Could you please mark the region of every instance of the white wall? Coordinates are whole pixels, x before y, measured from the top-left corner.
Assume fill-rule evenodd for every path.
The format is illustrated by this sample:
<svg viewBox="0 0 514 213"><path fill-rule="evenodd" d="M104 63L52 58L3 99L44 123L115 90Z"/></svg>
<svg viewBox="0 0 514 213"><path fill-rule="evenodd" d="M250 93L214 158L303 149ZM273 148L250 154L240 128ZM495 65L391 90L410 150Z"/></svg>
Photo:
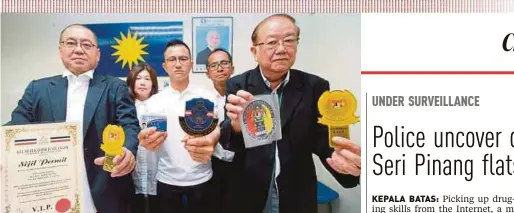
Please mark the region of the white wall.
<svg viewBox="0 0 514 213"><path fill-rule="evenodd" d="M1 120L2 125L10 119L10 113L15 107L29 81L43 77L60 74L64 69L58 55L58 39L60 31L67 25L74 23L105 23L128 22L163 21L175 21L180 20L184 22L184 41L191 45L191 16L226 16L232 14L97 14L93 15L89 14L1 14L1 62ZM329 80L331 84L331 89L348 89L352 91L360 102L360 15L338 14L299 14L294 15L301 29L301 36L295 68L316 74ZM269 14L233 14L234 19L233 54L235 69L235 75L253 68L256 64L249 50L251 33L255 25ZM360 212L360 187L347 190L338 185L323 167L315 155L318 176L320 180L338 191L341 197L339 201L334 204L334 212L355 213ZM191 82L211 88L211 83L203 74L191 73ZM356 124L351 130L352 137L356 142L360 142L360 124ZM359 110L356 115L361 115Z"/></svg>

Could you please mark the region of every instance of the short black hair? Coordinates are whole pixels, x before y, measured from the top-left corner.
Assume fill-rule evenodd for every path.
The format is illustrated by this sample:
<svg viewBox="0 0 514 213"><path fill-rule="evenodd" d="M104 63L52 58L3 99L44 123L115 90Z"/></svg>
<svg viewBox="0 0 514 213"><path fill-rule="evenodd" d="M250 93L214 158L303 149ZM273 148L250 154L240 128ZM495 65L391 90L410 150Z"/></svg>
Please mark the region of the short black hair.
<svg viewBox="0 0 514 213"><path fill-rule="evenodd" d="M216 52L221 52L219 51L226 53L228 56L230 62L232 62L232 57L230 53L226 50L222 48L217 48L215 49L209 53L208 57L207 58L207 59L211 58L209 57Z"/></svg>
<svg viewBox="0 0 514 213"><path fill-rule="evenodd" d="M96 44L98 44L98 38L96 34L93 30L86 26L82 24L71 24L67 26L60 32L59 41L59 45L61 44L63 37L62 37L65 31L70 28L75 27L80 27L88 30L92 33Z"/></svg>
<svg viewBox="0 0 514 213"><path fill-rule="evenodd" d="M175 46L182 46L186 47L187 51L188 50L190 58L191 56L191 52L189 46L184 42L181 40L175 39L170 41L169 41L166 46L164 50L164 52L169 48Z"/></svg>
<svg viewBox="0 0 514 213"><path fill-rule="evenodd" d="M158 85L157 74L150 64L146 63L142 62L144 63L140 63L135 66L130 70L126 80L127 84L129 88L129 92L131 96L134 100L138 98L134 90L137 77L137 75L141 72L146 70L149 74L152 84L152 88L150 93L150 97L158 92Z"/></svg>

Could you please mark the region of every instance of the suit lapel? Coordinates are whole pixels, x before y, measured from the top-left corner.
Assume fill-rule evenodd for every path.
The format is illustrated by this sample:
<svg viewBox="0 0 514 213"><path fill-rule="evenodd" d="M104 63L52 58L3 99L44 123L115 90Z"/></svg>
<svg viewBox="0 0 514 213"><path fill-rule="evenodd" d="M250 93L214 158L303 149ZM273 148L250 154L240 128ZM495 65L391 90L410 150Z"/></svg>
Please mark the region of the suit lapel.
<svg viewBox="0 0 514 213"><path fill-rule="evenodd" d="M281 120L281 124L283 128L288 121L289 121L296 107L302 98L302 93L301 89L302 83L301 83L303 79L300 79L300 74L293 70L290 70L290 78L288 83L284 87L282 91L282 100L280 110Z"/></svg>
<svg viewBox="0 0 514 213"><path fill-rule="evenodd" d="M254 95L269 94L270 92L265 83L260 72L260 70L258 67L251 71L250 72L247 80L248 84L248 86L247 91Z"/></svg>
<svg viewBox="0 0 514 213"><path fill-rule="evenodd" d="M106 85L104 81L105 81L105 77L102 75L94 75L94 76L90 83L88 90L85 104L84 108L83 127L83 134L86 135L94 114L95 114L97 107L105 89Z"/></svg>
<svg viewBox="0 0 514 213"><path fill-rule="evenodd" d="M54 81L50 83L50 87L48 89L48 97L51 103L51 107L54 120L55 121L65 121L66 119L67 101L67 94L68 82L66 78L58 76Z"/></svg>

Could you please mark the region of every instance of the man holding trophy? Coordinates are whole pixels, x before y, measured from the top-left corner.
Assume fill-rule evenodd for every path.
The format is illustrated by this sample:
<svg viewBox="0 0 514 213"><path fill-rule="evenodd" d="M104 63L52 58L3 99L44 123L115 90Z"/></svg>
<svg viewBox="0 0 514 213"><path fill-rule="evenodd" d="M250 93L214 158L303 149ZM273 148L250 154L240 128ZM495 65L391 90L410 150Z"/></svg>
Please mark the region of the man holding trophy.
<svg viewBox="0 0 514 213"><path fill-rule="evenodd" d="M197 213L210 212L212 208L213 197L218 195L212 193L212 188L211 180L213 173L210 160L219 137L218 119L215 114L217 105L214 93L189 83L189 74L192 68L191 52L189 48L183 41L175 40L169 42L165 48L163 67L170 77L170 87L167 87L147 100L147 107L148 115L140 115L144 116L160 117L159 121L167 125L152 124L152 120L147 123L147 128L139 133L140 144L147 149L157 151L159 157L157 177L157 200L159 212L165 213L172 212L190 212Z"/></svg>
<svg viewBox="0 0 514 213"><path fill-rule="evenodd" d="M80 202L80 208L89 213L127 213L134 191L133 182L130 173L135 168L135 158L133 154L137 152L138 142L137 136L140 130L135 107L125 82L117 78L102 75L95 72L100 58L100 52L96 35L89 29L82 25L75 24L67 27L61 32L59 43L59 53L65 69L62 74L55 76L32 81L27 87L23 96L14 110L9 125L69 122L81 123L83 139L83 156L85 164L84 168L77 168L72 164L72 169L83 169L83 187L83 193L79 196L84 198L84 202ZM114 125L121 128L112 137L116 143L100 148L105 139L111 137L102 137L104 130L108 125ZM47 139L34 140L33 144L60 143L70 141L70 136L64 136ZM67 209L70 204L65 200L55 207ZM106 159L107 150L113 151L107 160ZM47 208L53 208L52 204Z"/></svg>
<svg viewBox="0 0 514 213"><path fill-rule="evenodd" d="M220 142L225 149L244 155L244 167L237 171L238 176L233 178L236 190L231 212L262 213L289 212L308 213L317 212L316 191L316 174L312 154L318 155L326 168L343 187L350 188L359 185L360 169L360 147L349 140L342 137L329 138L329 129L339 131L331 131L333 136L345 135L347 125L355 123L359 119L354 119L352 123L322 123L332 116L331 112L340 112L352 99L345 99L333 105L324 98L318 103L323 93L329 90L329 82L319 77L291 68L295 61L300 32L294 18L288 15L271 15L257 25L252 35L252 44L251 51L259 66L227 81L227 100L226 109L227 119L222 122ZM335 110L327 110L330 106ZM336 96L337 101L342 100Z"/></svg>

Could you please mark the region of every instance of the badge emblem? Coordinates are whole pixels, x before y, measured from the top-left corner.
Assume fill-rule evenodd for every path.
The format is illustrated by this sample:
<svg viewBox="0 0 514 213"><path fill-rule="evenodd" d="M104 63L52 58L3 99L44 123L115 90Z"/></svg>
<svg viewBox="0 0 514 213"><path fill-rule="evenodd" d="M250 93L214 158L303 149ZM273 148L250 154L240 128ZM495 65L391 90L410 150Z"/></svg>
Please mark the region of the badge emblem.
<svg viewBox="0 0 514 213"><path fill-rule="evenodd" d="M260 140L267 140L273 133L276 127L276 123L274 122L275 114L270 104L262 100L255 100L247 105L243 112L243 118L244 126L249 134L253 139Z"/></svg>
<svg viewBox="0 0 514 213"><path fill-rule="evenodd" d="M345 138L350 139L349 125L354 124L360 122L360 117L355 115L357 108L357 101L354 95L350 91L346 90L343 91L339 90L335 90L333 91L325 91L320 97L318 101L318 109L322 117L318 119L318 123L325 125L329 127L329 143L330 147L335 147L332 141L332 137L336 136L340 136Z"/></svg>
<svg viewBox="0 0 514 213"><path fill-rule="evenodd" d="M184 116L179 116L179 122L181 127L188 135L195 136L204 136L209 134L214 131L218 123L218 118L215 118L214 113L214 103L207 99L201 98L195 98L186 102L186 104Z"/></svg>
<svg viewBox="0 0 514 213"><path fill-rule="evenodd" d="M122 150L125 140L125 135L123 127L115 125L108 124L104 129L102 137L103 140L100 148L105 152L105 159L103 169L108 172L112 172L115 166L113 160L116 155L122 155L124 150Z"/></svg>

